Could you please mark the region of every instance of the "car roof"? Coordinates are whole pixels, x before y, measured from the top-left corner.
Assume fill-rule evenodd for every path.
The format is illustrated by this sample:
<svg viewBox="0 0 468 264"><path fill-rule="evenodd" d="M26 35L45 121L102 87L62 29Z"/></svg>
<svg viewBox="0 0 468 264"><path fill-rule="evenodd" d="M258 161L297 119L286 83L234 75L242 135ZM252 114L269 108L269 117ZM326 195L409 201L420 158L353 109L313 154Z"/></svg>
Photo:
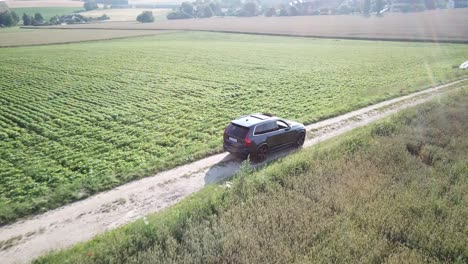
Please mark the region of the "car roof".
<svg viewBox="0 0 468 264"><path fill-rule="evenodd" d="M252 114L240 117L232 121L232 123L241 126L246 127L250 127L267 121L276 120L279 118L277 117L269 114L259 113L254 113L256 114Z"/></svg>

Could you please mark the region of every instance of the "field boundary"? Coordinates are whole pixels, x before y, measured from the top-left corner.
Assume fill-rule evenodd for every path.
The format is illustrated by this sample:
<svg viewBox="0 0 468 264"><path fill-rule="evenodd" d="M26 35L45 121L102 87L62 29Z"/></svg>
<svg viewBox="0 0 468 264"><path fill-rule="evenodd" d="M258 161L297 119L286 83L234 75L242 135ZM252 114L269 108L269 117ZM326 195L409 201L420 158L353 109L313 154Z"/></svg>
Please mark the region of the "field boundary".
<svg viewBox="0 0 468 264"><path fill-rule="evenodd" d="M333 36L316 35L294 34L271 33L263 32L250 32L230 30L208 30L196 29L198 30L190 29L159 29L137 28L110 28L88 27L84 28L78 27L53 27L47 26L43 27L39 26L23 26L19 28L28 29L49 29L56 30L54 29L69 30L87 29L94 30L134 30L157 31L175 30L179 32L202 32L219 33L236 34L255 35L266 36L289 37L311 38L320 39L328 39L351 40L374 41L404 42L433 43L467 44L468 44L468 40L433 39L425 38L414 39L402 38L384 38L362 37L341 36L337 35ZM132 38L138 36L133 36L131 37L124 37L127 38ZM52 45L50 44L39 44L42 45ZM70 42L73 43L78 43L76 42Z"/></svg>
<svg viewBox="0 0 468 264"><path fill-rule="evenodd" d="M220 153L158 174L122 185L109 191L103 192L85 199L59 208L0 228L0 243L6 241L12 241L8 248L0 250L0 257L7 263L27 262L51 250L65 248L89 239L100 233L119 227L151 213L159 211L172 205L187 196L201 189L206 185L220 182L234 175L240 169L241 163L226 153ZM309 136L304 146L309 147L321 142L388 116L401 110L427 101L448 91L465 88L468 84L468 78L463 78L458 80L400 97L388 100L306 126ZM262 166L291 152L290 150L273 155L265 162L256 166Z"/></svg>

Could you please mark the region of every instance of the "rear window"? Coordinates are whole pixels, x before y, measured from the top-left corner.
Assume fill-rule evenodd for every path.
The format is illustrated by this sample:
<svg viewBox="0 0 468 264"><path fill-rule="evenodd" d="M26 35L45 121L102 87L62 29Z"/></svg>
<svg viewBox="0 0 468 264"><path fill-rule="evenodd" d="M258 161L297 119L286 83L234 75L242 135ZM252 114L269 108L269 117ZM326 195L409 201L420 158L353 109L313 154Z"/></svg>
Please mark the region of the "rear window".
<svg viewBox="0 0 468 264"><path fill-rule="evenodd" d="M237 138L245 138L249 130L248 128L244 127L234 124L231 123L227 129L227 131L226 131L228 135L233 136Z"/></svg>

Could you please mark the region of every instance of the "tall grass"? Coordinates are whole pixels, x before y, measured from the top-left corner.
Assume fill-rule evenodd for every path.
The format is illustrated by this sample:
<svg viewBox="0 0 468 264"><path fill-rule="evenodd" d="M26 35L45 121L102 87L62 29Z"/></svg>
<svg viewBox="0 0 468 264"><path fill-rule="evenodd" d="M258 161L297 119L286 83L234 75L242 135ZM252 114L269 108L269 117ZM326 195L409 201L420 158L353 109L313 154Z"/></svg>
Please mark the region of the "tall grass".
<svg viewBox="0 0 468 264"><path fill-rule="evenodd" d="M150 216L148 222L139 221L68 250L48 255L39 259L36 263L281 263L363 262L410 263L435 262L466 263L468 259L468 154L468 92L464 90L450 97L428 103L371 126L296 154L256 172L251 172L247 164L233 180L233 187L211 186L163 212Z"/></svg>

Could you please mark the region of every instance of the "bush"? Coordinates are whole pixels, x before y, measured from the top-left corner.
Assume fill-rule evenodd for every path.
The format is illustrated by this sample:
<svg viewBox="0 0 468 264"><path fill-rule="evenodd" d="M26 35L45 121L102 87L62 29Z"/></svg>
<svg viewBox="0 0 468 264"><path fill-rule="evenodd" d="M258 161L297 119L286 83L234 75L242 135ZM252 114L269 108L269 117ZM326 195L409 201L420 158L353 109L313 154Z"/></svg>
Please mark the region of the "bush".
<svg viewBox="0 0 468 264"><path fill-rule="evenodd" d="M96 2L89 0L91 1L86 1L83 6L86 11L89 11L98 9L98 6Z"/></svg>
<svg viewBox="0 0 468 264"><path fill-rule="evenodd" d="M96 19L99 21L109 20L111 18L105 14L104 14Z"/></svg>
<svg viewBox="0 0 468 264"><path fill-rule="evenodd" d="M150 11L144 11L139 15L137 17L137 21L143 23L147 23L154 22L154 17L152 12Z"/></svg>
<svg viewBox="0 0 468 264"><path fill-rule="evenodd" d="M174 11L176 12L172 12L168 14L166 15L168 16L166 16L168 20L183 19L187 19L192 17L186 14L179 11Z"/></svg>

